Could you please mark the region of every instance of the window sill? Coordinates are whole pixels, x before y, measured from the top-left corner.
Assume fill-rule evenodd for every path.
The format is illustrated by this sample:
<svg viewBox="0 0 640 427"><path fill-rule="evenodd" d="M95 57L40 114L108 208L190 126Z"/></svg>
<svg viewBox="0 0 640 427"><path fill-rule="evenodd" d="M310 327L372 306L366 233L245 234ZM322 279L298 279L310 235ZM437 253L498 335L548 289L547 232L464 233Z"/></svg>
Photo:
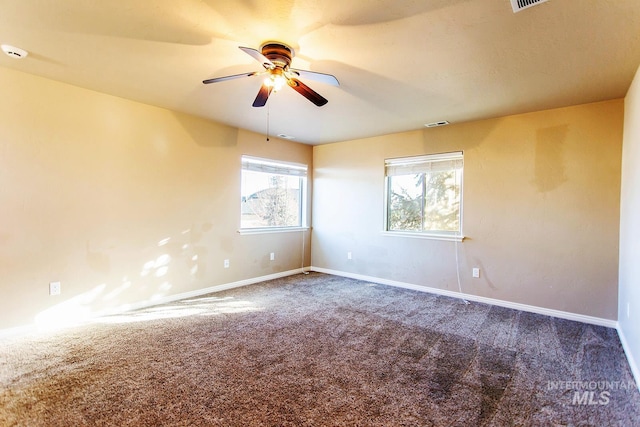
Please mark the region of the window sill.
<svg viewBox="0 0 640 427"><path fill-rule="evenodd" d="M299 232L306 231L310 229L310 227L275 227L271 228L253 228L239 229L238 233L242 235L261 234L280 233L295 232Z"/></svg>
<svg viewBox="0 0 640 427"><path fill-rule="evenodd" d="M382 231L381 234L386 236L395 237L402 237L424 239L433 240L452 241L463 242L466 236L454 235L431 234L429 233L405 232L391 231Z"/></svg>

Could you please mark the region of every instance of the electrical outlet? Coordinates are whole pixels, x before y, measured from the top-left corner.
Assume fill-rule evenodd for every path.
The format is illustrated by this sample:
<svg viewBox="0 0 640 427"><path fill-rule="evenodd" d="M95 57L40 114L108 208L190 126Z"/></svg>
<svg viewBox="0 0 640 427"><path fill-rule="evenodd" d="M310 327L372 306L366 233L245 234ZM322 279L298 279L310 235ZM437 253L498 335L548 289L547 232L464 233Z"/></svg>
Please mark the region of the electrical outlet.
<svg viewBox="0 0 640 427"><path fill-rule="evenodd" d="M352 252L350 251L348 252L347 253L347 258L348 260L352 260Z"/></svg>
<svg viewBox="0 0 640 427"><path fill-rule="evenodd" d="M479 278L480 276L480 269L478 268L473 268L472 271L472 277L475 278Z"/></svg>
<svg viewBox="0 0 640 427"><path fill-rule="evenodd" d="M53 296L54 295L59 295L61 292L61 283L59 282L50 282L49 285L49 294Z"/></svg>
<svg viewBox="0 0 640 427"><path fill-rule="evenodd" d="M224 262L224 268L229 268L230 264L230 263L229 259L225 259Z"/></svg>
<svg viewBox="0 0 640 427"><path fill-rule="evenodd" d="M272 252L270 254L270 259L271 261L275 260L275 254L276 253Z"/></svg>

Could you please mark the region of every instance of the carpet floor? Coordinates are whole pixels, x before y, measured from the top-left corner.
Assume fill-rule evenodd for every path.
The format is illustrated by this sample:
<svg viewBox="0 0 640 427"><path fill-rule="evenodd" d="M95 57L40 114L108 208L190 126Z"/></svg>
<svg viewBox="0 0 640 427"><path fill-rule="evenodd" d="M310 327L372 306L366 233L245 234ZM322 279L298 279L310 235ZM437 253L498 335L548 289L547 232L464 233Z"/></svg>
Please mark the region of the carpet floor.
<svg viewBox="0 0 640 427"><path fill-rule="evenodd" d="M158 426L162 425L247 426L640 426L640 397L615 330L493 306L323 274L315 273L284 278L110 317L59 332L2 339L0 343L0 426Z"/></svg>

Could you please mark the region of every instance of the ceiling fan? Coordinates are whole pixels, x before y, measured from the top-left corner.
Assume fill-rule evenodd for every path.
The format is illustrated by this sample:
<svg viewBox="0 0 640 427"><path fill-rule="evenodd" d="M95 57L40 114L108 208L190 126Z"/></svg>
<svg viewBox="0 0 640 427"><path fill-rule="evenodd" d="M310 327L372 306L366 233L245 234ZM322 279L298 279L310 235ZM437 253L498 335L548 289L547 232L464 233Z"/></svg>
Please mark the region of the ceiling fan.
<svg viewBox="0 0 640 427"><path fill-rule="evenodd" d="M297 77L308 79L332 85L339 86L339 82L333 75L290 68L291 61L295 54L292 48L280 42L267 42L261 46L260 51L246 47L238 47L243 51L261 63L265 70L260 72L251 72L203 80L204 85L239 78L266 74L264 81L253 103L253 107L264 107L272 91L276 91L280 89L286 84L313 103L319 107L325 105L328 100L300 81Z"/></svg>

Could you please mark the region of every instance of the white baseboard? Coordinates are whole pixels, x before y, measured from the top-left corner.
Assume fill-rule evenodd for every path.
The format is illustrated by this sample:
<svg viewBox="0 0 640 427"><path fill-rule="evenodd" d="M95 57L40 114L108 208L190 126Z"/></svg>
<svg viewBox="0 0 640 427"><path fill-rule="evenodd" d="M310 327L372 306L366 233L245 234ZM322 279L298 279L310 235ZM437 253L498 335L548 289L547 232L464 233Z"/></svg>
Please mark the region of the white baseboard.
<svg viewBox="0 0 640 427"><path fill-rule="evenodd" d="M617 328L617 321L579 314L557 310L523 304L468 294L458 292L423 286L364 275L311 266L312 271L377 283L397 287L435 294L498 306L565 319L601 326L613 328Z"/></svg>
<svg viewBox="0 0 640 427"><path fill-rule="evenodd" d="M185 299L192 298L208 294L245 286L266 281L303 273L308 270L300 268L272 274L209 287L181 293L165 296L157 299L122 305L116 308L99 311L92 313L90 318L80 323L85 323L99 317L111 315L117 315L124 314L131 311L169 303ZM40 331L35 323L17 327L2 329L0 331L0 339L14 337ZM74 325L64 325L68 327Z"/></svg>
<svg viewBox="0 0 640 427"><path fill-rule="evenodd" d="M150 307L231 289L311 271L356 279L386 285L446 296L519 310L596 325L615 328L617 331L634 377L640 392L640 371L628 346L626 338L617 321L550 309L484 297L452 291L428 287L353 273L312 266L306 269L301 268L272 274L209 287L167 296L151 301L140 302L121 306L116 309L106 310L95 314L94 318L107 315L116 315ZM35 324L3 329L0 330L0 338L14 337L38 331Z"/></svg>
<svg viewBox="0 0 640 427"><path fill-rule="evenodd" d="M617 330L622 346L639 391L640 391L640 369L636 363L628 345L626 338L617 321L579 314L523 304L484 297L452 291L428 287L407 283L358 274L312 266L309 270L317 272L356 279L391 286L414 290L461 299L489 304L523 311L591 324L601 326L613 328Z"/></svg>
<svg viewBox="0 0 640 427"><path fill-rule="evenodd" d="M637 386L640 392L640 369L637 364L630 349L625 335L622 329L618 325L617 330L618 334L623 348L629 364Z"/></svg>

